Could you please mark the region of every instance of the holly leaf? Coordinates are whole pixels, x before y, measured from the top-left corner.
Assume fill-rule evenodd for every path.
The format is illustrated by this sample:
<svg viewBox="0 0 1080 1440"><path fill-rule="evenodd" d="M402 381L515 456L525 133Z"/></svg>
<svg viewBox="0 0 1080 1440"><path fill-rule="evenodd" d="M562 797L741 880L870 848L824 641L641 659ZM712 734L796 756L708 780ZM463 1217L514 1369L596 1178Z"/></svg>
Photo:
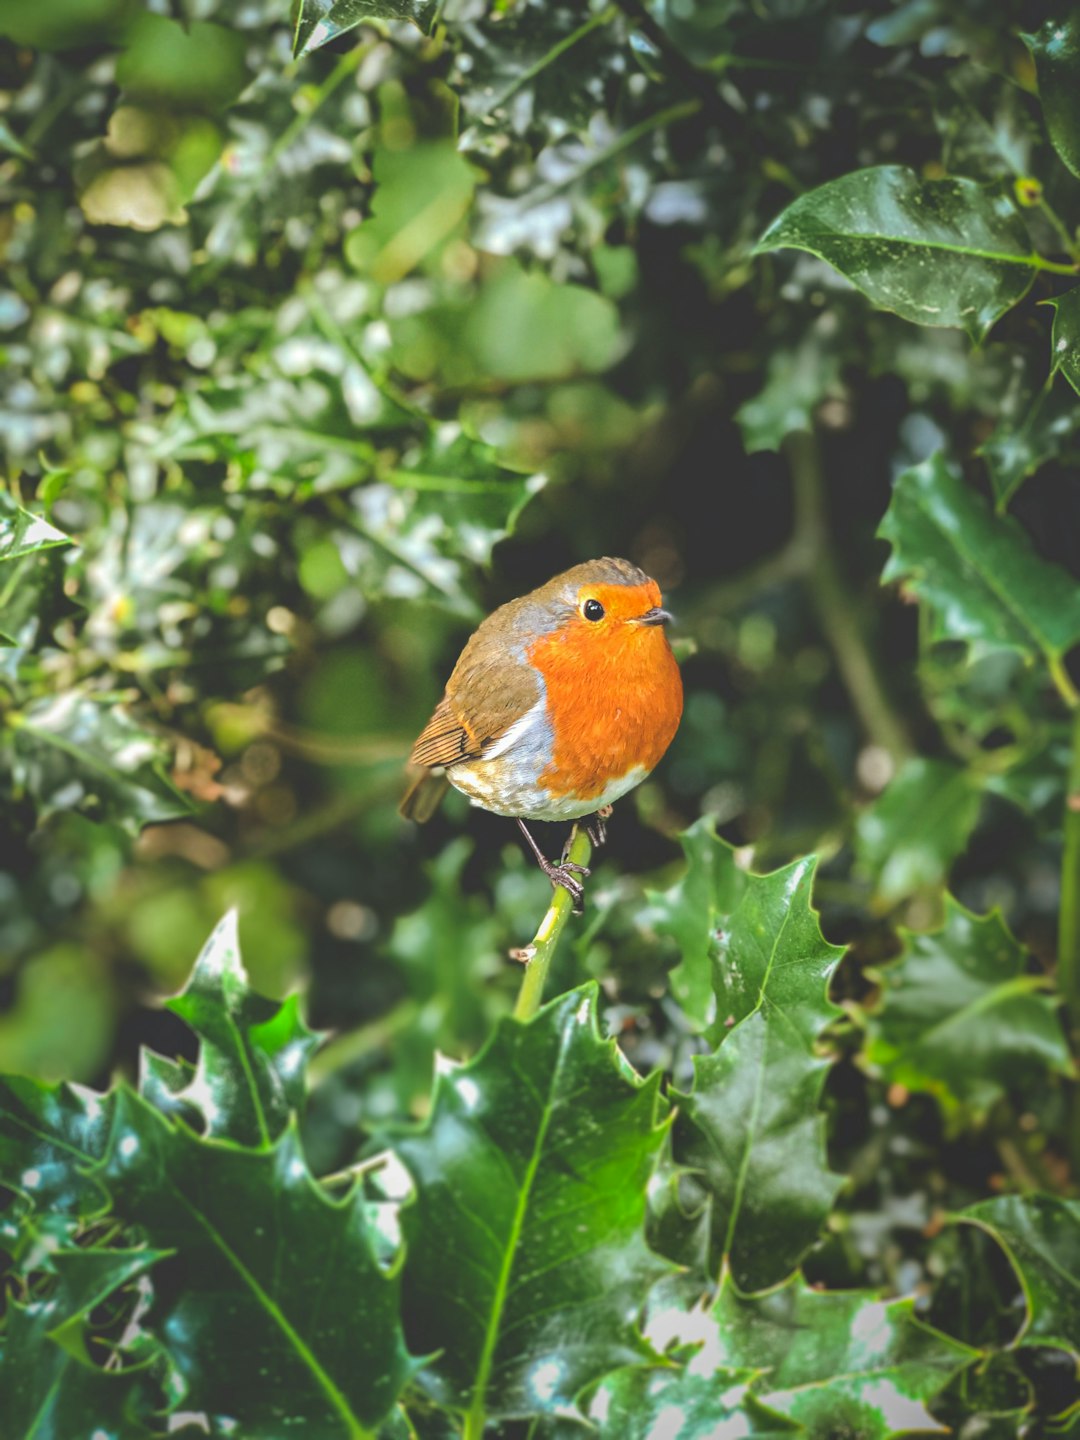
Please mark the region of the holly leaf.
<svg viewBox="0 0 1080 1440"><path fill-rule="evenodd" d="M1024 481L1046 463L1067 453L1075 441L1075 398L1067 388L1043 386L1033 395L1027 386L1021 388L1016 400L1009 406L1010 395L1004 396L998 426L977 451L986 460L997 512L1003 513Z"/></svg>
<svg viewBox="0 0 1080 1440"><path fill-rule="evenodd" d="M1036 273L1030 238L1010 201L995 188L958 178L924 181L906 166L872 166L834 180L799 197L771 224L754 249L758 254L789 247L808 251L834 266L876 305L917 324L961 328L980 341L998 319L1028 292Z"/></svg>
<svg viewBox="0 0 1080 1440"><path fill-rule="evenodd" d="M1075 391L1080 392L1080 285L1059 297L1048 302L1054 307L1054 316L1051 341L1053 366L1063 374Z"/></svg>
<svg viewBox="0 0 1080 1440"><path fill-rule="evenodd" d="M583 1389L611 1370L651 1355L634 1323L649 1285L666 1267L644 1244L645 1190L665 1129L656 1124L658 1074L641 1083L610 1041L600 1040L595 1017L596 987L590 985L561 996L526 1024L506 1018L474 1061L437 1078L431 1118L424 1132L395 1141L394 1149L415 1180L416 1200L402 1215L407 1250L403 1281L407 1333L413 1350L439 1353L422 1379L439 1403L493 1418L549 1412L570 1405Z"/></svg>
<svg viewBox="0 0 1080 1440"><path fill-rule="evenodd" d="M984 1112L1004 1093L1034 1083L1047 1073L1074 1074L1054 997L1045 993L1049 983L1042 976L1025 973L1025 953L997 913L977 917L946 895L945 924L929 934L903 931L904 947L900 957L879 973L883 992L877 1010L868 1017L867 1061L881 1068L887 1078L912 1090L929 1091L946 1103L961 1103Z"/></svg>
<svg viewBox="0 0 1080 1440"><path fill-rule="evenodd" d="M764 451L778 451L787 436L796 431L811 432L817 409L828 396L839 389L841 363L839 350L832 330L819 322L796 345L776 350L769 358L764 388L738 408L735 418L742 432L744 447L748 454Z"/></svg>
<svg viewBox="0 0 1080 1440"><path fill-rule="evenodd" d="M42 817L60 810L77 810L98 819L113 821L133 835L144 826L189 815L193 807L163 776L161 743L107 699L70 691L38 701L7 719L13 730L12 770L16 787L34 794Z"/></svg>
<svg viewBox="0 0 1080 1440"><path fill-rule="evenodd" d="M280 1005L252 992L241 960L236 911L230 911L219 923L204 946L184 991L165 1004L189 1024L201 1040L197 1067L183 1090L170 1089L179 1076L166 1074L159 1063L150 1067L151 1084L164 1083L173 1103L168 1108L192 1106L203 1119L206 1135L227 1138L248 1146L267 1145L282 1134L291 1113L303 1104L305 1066L321 1038L304 1024L295 994Z"/></svg>
<svg viewBox="0 0 1080 1440"><path fill-rule="evenodd" d="M294 0L292 11L293 41L293 58L302 58L366 22L379 21L411 21L426 33L437 10L436 0Z"/></svg>
<svg viewBox="0 0 1080 1440"><path fill-rule="evenodd" d="M705 815L678 836L688 864L684 875L665 891L646 891L648 906L642 922L658 935L672 937L682 958L669 976L672 991L689 1018L700 1027L713 1022L717 1014L712 972L712 959L719 919L733 908L746 880L735 865L733 849L717 836L714 819Z"/></svg>
<svg viewBox="0 0 1080 1440"><path fill-rule="evenodd" d="M981 800L980 786L969 771L946 761L914 759L907 761L875 803L858 817L855 836L856 858L863 872L873 878L876 894L888 906L922 889L943 883L953 862L963 853L980 814Z"/></svg>
<svg viewBox="0 0 1080 1440"><path fill-rule="evenodd" d="M346 241L346 255L351 265L381 284L391 284L403 278L440 247L458 229L470 207L478 173L458 151L452 139L411 144L403 148L377 150L372 164L375 188L370 217L350 233Z"/></svg>
<svg viewBox="0 0 1080 1440"><path fill-rule="evenodd" d="M39 516L32 514L15 503L6 493L0 492L0 561L13 560L44 550L73 544L72 539Z"/></svg>
<svg viewBox="0 0 1080 1440"><path fill-rule="evenodd" d="M1065 164L1074 175L1080 177L1080 20L1075 13L1065 13L1059 19L1048 20L1036 34L1023 37L1034 59L1045 120L1052 143Z"/></svg>
<svg viewBox="0 0 1080 1440"><path fill-rule="evenodd" d="M95 1174L111 1193L116 1218L141 1227L151 1245L177 1252L152 1316L186 1385L187 1406L229 1419L251 1437L274 1437L299 1413L311 1428L350 1434L375 1426L388 1412L414 1367L406 1352L398 1318L398 1278L377 1263L371 1224L362 1195L355 1188L336 1204L322 1193L308 1170L293 1127L270 1147L254 1150L196 1136L162 1116L134 1092L118 1092L108 1153Z"/></svg>
<svg viewBox="0 0 1080 1440"><path fill-rule="evenodd" d="M80 1216L100 1212L104 1198L100 1188L85 1172L105 1155L116 1097L111 1094L100 1094L78 1085L43 1083L22 1077L0 1077L0 1182L24 1196L42 1212L63 1210Z"/></svg>
<svg viewBox="0 0 1080 1440"><path fill-rule="evenodd" d="M999 1196L964 1209L958 1219L980 1226L1002 1246L1022 1287L1027 1312L1016 1342L1025 1345L1043 1345L1067 1350L1075 1356L1080 1355L1080 1203L1044 1194Z"/></svg>
<svg viewBox="0 0 1080 1440"><path fill-rule="evenodd" d="M713 1314L717 1330L717 1344L710 1354L717 1364L765 1372L753 1388L769 1407L804 1427L808 1440L834 1440L839 1433L857 1440L881 1440L913 1430L938 1432L942 1430L925 1406L958 1368L976 1359L979 1353L914 1319L912 1300L885 1301L871 1291L818 1292L797 1277L771 1294L749 1298L739 1294L729 1278L722 1286Z"/></svg>
<svg viewBox="0 0 1080 1440"><path fill-rule="evenodd" d="M693 1361L685 1367L625 1367L608 1375L587 1404L586 1412L601 1440L663 1440L677 1436L679 1440L750 1440L785 1440L800 1428L756 1403L747 1388L753 1371L697 1369Z"/></svg>
<svg viewBox="0 0 1080 1440"><path fill-rule="evenodd" d="M740 1288L753 1292L784 1280L814 1240L843 1180L829 1171L825 1160L824 1121L817 1108L828 1064L813 1051L819 1031L838 1011L827 998L827 983L843 951L825 942L809 902L815 859L811 857L766 876L749 876L741 900L728 918L715 955L714 972L721 1042L715 1054L695 1057L693 1091L680 1097L674 1135L676 1161L693 1171L707 1191L711 1228L710 1267L714 1274L726 1263Z"/></svg>
<svg viewBox="0 0 1080 1440"><path fill-rule="evenodd" d="M930 606L935 616L934 639L965 640L974 650L1011 649L1031 658L1040 653L1054 666L1080 638L1080 589L1064 570L1039 556L1027 534L1011 517L994 515L939 453L900 474L896 482L891 503L877 533L894 547L883 573L883 582L903 577L912 590Z"/></svg>

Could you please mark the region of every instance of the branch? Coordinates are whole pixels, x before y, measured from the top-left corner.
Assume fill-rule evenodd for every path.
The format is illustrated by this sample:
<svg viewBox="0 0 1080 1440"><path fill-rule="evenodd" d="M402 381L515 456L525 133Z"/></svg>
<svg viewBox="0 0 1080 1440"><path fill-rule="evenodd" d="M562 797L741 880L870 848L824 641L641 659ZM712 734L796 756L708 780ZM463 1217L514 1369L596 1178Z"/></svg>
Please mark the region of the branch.
<svg viewBox="0 0 1080 1440"><path fill-rule="evenodd" d="M571 912L572 898L566 889L556 887L550 906L539 927L532 943L522 953L526 967L521 988L513 1014L517 1020L530 1020L539 1009L546 977L561 933ZM565 859L586 867L591 854L591 844L584 826L574 826Z"/></svg>

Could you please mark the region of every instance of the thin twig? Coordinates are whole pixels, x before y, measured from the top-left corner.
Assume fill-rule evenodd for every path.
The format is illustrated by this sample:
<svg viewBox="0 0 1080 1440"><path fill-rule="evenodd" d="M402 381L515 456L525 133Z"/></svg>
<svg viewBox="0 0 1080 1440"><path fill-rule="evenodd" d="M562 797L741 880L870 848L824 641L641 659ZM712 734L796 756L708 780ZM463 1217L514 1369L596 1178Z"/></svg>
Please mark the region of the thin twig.
<svg viewBox="0 0 1080 1440"><path fill-rule="evenodd" d="M572 898L569 892L561 887L556 887L548 910L544 917L528 950L530 957L527 962L521 988L513 1014L517 1020L528 1020L538 1012L549 967L562 931L571 912ZM572 863L586 867L591 853L591 845L586 829L582 826L575 826L566 857Z"/></svg>

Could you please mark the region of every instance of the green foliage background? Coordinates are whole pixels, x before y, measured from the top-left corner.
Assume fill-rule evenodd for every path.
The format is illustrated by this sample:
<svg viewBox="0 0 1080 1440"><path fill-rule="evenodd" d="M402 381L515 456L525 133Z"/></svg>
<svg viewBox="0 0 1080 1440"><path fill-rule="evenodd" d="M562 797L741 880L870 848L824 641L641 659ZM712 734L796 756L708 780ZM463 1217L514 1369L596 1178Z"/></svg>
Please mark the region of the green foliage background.
<svg viewBox="0 0 1080 1440"><path fill-rule="evenodd" d="M502 1437L884 1437L937 1429L988 1440L1075 1434L1080 1426L1080 1125L1073 1030L1080 1021L1080 530L1076 429L1080 375L1080 23L1068 7L927 0L619 0L609 5L507 0L271 0L7 0L0 15L0 794L0 1400L5 1436ZM565 928L539 1015L515 1019L516 964L551 896L508 825L451 800L422 833L396 817L402 761L470 627L492 607L583 558L627 554L657 577L674 608L688 704L680 732L658 773L619 806L580 919Z"/></svg>

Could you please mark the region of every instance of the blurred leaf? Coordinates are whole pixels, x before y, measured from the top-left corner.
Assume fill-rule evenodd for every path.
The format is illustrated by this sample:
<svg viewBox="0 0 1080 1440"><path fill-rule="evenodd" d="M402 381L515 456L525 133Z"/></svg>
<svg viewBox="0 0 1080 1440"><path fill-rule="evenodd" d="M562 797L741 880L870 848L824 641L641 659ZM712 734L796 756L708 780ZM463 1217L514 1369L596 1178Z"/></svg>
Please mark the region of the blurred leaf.
<svg viewBox="0 0 1080 1440"><path fill-rule="evenodd" d="M672 991L689 1018L701 1028L716 1019L716 1002L713 984L713 959L718 921L733 909L746 882L744 874L735 867L732 848L717 836L714 818L705 815L681 833L679 839L688 863L684 875L665 891L646 891L649 907L643 921L658 935L672 937L682 958L669 976Z"/></svg>
<svg viewBox="0 0 1080 1440"><path fill-rule="evenodd" d="M370 217L346 237L346 258L356 268L381 284L391 284L403 278L458 230L472 200L477 172L457 151L453 140L419 142L402 149L379 148L373 162L375 188ZM352 5L356 0L338 0Z"/></svg>
<svg viewBox="0 0 1080 1440"><path fill-rule="evenodd" d="M794 201L770 226L756 246L757 254L787 247L807 250L834 265L875 304L918 324L964 328L974 340L982 339L999 317L1026 295L1035 275L1031 242L1011 203L1003 196L966 179L922 181L906 167L886 165L868 168L829 182Z"/></svg>
<svg viewBox="0 0 1080 1440"><path fill-rule="evenodd" d="M817 1109L828 1063L813 1050L819 1030L837 1012L826 997L827 982L843 951L825 942L809 904L814 857L764 876L751 876L719 942L714 967L720 1044L714 1054L694 1057L694 1085L689 1095L679 1096L674 1135L675 1160L695 1174L707 1191L710 1209L712 1274L726 1264L741 1290L762 1290L786 1278L815 1239L843 1179L830 1173L825 1160L824 1119Z"/></svg>
<svg viewBox="0 0 1080 1440"><path fill-rule="evenodd" d="M456 390L480 386L554 380L604 370L616 359L620 346L618 311L609 299L580 285L556 283L540 272L524 272L516 262L504 261L490 278L484 278L475 297L432 307L422 314L405 316L392 325L394 363L408 376L425 380L435 377Z"/></svg>
<svg viewBox="0 0 1080 1440"><path fill-rule="evenodd" d="M33 954L16 974L14 1002L0 1013L0 1069L46 1080L93 1080L108 1062L114 1038L115 1020L115 997L110 978L98 959L85 945L60 941Z"/></svg>
<svg viewBox="0 0 1080 1440"><path fill-rule="evenodd" d="M944 927L931 933L902 932L905 946L899 958L881 971L882 996L878 1009L868 1017L867 1061L881 1068L889 1080L985 1111L1003 1094L1037 1084L1047 1073L1074 1073L1053 996L1037 993L1047 987L1045 978L1025 972L1025 954L998 914L975 916L947 896Z"/></svg>
<svg viewBox="0 0 1080 1440"><path fill-rule="evenodd" d="M280 1006L251 992L240 955L236 913L232 910L221 920L202 951L184 991L166 1004L192 1027L200 1041L198 1066L184 1090L171 1092L175 1103L192 1105L202 1116L206 1134L250 1146L269 1145L287 1127L290 1111L301 1108L305 1092L304 1077L307 1060L319 1043L319 1037L307 1028L300 1015L296 995ZM166 1077L152 1070L156 1079Z"/></svg>
<svg viewBox="0 0 1080 1440"><path fill-rule="evenodd" d="M1048 461L1059 458L1075 443L1076 400L1066 387L1042 386L1033 396L1027 389L1022 392L1023 414L1003 413L994 431L978 450L987 462L997 511L1003 513L1024 481Z"/></svg>
<svg viewBox="0 0 1080 1440"><path fill-rule="evenodd" d="M0 1182L27 1197L43 1211L62 1209L80 1215L100 1213L104 1195L87 1173L88 1167L104 1155L110 1134L115 1095L96 1093L77 1085L47 1085L23 1077L0 1077Z"/></svg>
<svg viewBox="0 0 1080 1440"><path fill-rule="evenodd" d="M230 105L248 82L248 73L245 61L245 40L241 31L197 20L186 26L162 16L143 12L127 28L124 48L116 66L116 80L128 98L163 107L215 111Z"/></svg>
<svg viewBox="0 0 1080 1440"><path fill-rule="evenodd" d="M375 1425L387 1414L411 1369L397 1321L397 1280L377 1265L365 1202L355 1188L340 1203L327 1200L311 1176L291 1128L271 1148L254 1151L227 1142L200 1140L182 1126L170 1123L132 1092L118 1093L108 1154L94 1175L108 1187L117 1217L141 1227L152 1245L176 1251L174 1282L158 1298L154 1320L187 1387L185 1401L191 1408L234 1419L246 1435L274 1435L298 1413L314 1431L352 1433Z"/></svg>
<svg viewBox="0 0 1080 1440"><path fill-rule="evenodd" d="M0 492L0 561L18 559L35 552L54 547L74 544L73 540L40 517L32 514L15 504L6 493Z"/></svg>
<svg viewBox="0 0 1080 1440"><path fill-rule="evenodd" d="M1027 1313L1018 1340L1021 1344L1054 1346L1069 1351L1074 1357L1080 1354L1080 1202L1039 1194L1000 1196L969 1207L958 1218L982 1227L1002 1246L1022 1286Z"/></svg>
<svg viewBox="0 0 1080 1440"><path fill-rule="evenodd" d="M1032 115L1030 98L1014 82L974 64L953 71L935 96L935 107L943 140L943 164L950 173L989 179L1010 179L1032 175L1042 139L1041 130Z"/></svg>
<svg viewBox="0 0 1080 1440"><path fill-rule="evenodd" d="M426 33L438 8L434 0L294 0L292 14L294 58L302 58L363 23L374 21L411 21Z"/></svg>
<svg viewBox="0 0 1080 1440"><path fill-rule="evenodd" d="M769 1407L804 1426L809 1440L835 1440L840 1433L855 1440L883 1440L912 1430L942 1432L925 1406L958 1368L976 1358L978 1353L914 1319L912 1300L883 1301L871 1291L817 1292L798 1277L766 1296L742 1297L728 1278L722 1286L713 1314L717 1327L717 1349L712 1352L718 1363L766 1372L754 1388Z"/></svg>
<svg viewBox="0 0 1080 1440"><path fill-rule="evenodd" d="M859 816L856 826L856 856L861 867L874 881L876 893L885 904L893 904L924 888L937 886L945 880L953 862L963 853L977 822L981 806L981 789L970 772L948 761L908 759L878 799Z"/></svg>
<svg viewBox="0 0 1080 1440"><path fill-rule="evenodd" d="M1036 34L1023 36L1035 61L1043 110L1052 143L1063 161L1074 174L1080 178L1080 16L1063 12L1060 18L1047 20Z"/></svg>
<svg viewBox="0 0 1080 1440"><path fill-rule="evenodd" d="M682 1369L637 1367L620 1368L605 1378L585 1408L602 1440L672 1440L740 1440L777 1440L796 1433L798 1428L748 1398L748 1382L753 1372L721 1369L710 1373L693 1362Z"/></svg>
<svg viewBox="0 0 1080 1440"><path fill-rule="evenodd" d="M666 1267L644 1244L645 1187L665 1130L655 1123L658 1075L643 1083L595 1028L596 989L591 985L562 996L527 1023L504 1019L479 1057L437 1080L431 1121L422 1133L393 1142L413 1178L417 1197L401 1217L407 1246L403 1279L407 1334L414 1350L440 1352L422 1378L439 1403L494 1417L549 1412L571 1404L584 1387L611 1369L650 1355L634 1324L648 1286Z"/></svg>
<svg viewBox="0 0 1080 1440"><path fill-rule="evenodd" d="M755 396L744 402L735 415L747 453L779 450L785 437L795 431L812 432L817 408L838 386L841 365L839 349L827 341L828 327L818 324L797 345L780 349L770 358L764 388Z"/></svg>
<svg viewBox="0 0 1080 1440"><path fill-rule="evenodd" d="M935 613L934 639L966 640L977 652L995 648L1015 649L1029 659L1040 652L1053 664L1080 638L1080 590L1067 572L1039 556L1026 532L1011 518L995 516L938 452L930 459L903 472L896 481L892 501L878 532L894 549L881 578L885 582L902 577Z"/></svg>
<svg viewBox="0 0 1080 1440"><path fill-rule="evenodd" d="M1080 286L1051 301L1054 308L1054 319L1052 333L1052 364L1063 374L1075 391L1080 392Z"/></svg>
<svg viewBox="0 0 1080 1440"><path fill-rule="evenodd" d="M77 809L116 823L135 835L145 824L178 818L191 813L191 807L161 774L160 743L115 705L101 699L71 691L34 703L15 718L12 767L17 786L33 795L43 816L59 810Z"/></svg>

